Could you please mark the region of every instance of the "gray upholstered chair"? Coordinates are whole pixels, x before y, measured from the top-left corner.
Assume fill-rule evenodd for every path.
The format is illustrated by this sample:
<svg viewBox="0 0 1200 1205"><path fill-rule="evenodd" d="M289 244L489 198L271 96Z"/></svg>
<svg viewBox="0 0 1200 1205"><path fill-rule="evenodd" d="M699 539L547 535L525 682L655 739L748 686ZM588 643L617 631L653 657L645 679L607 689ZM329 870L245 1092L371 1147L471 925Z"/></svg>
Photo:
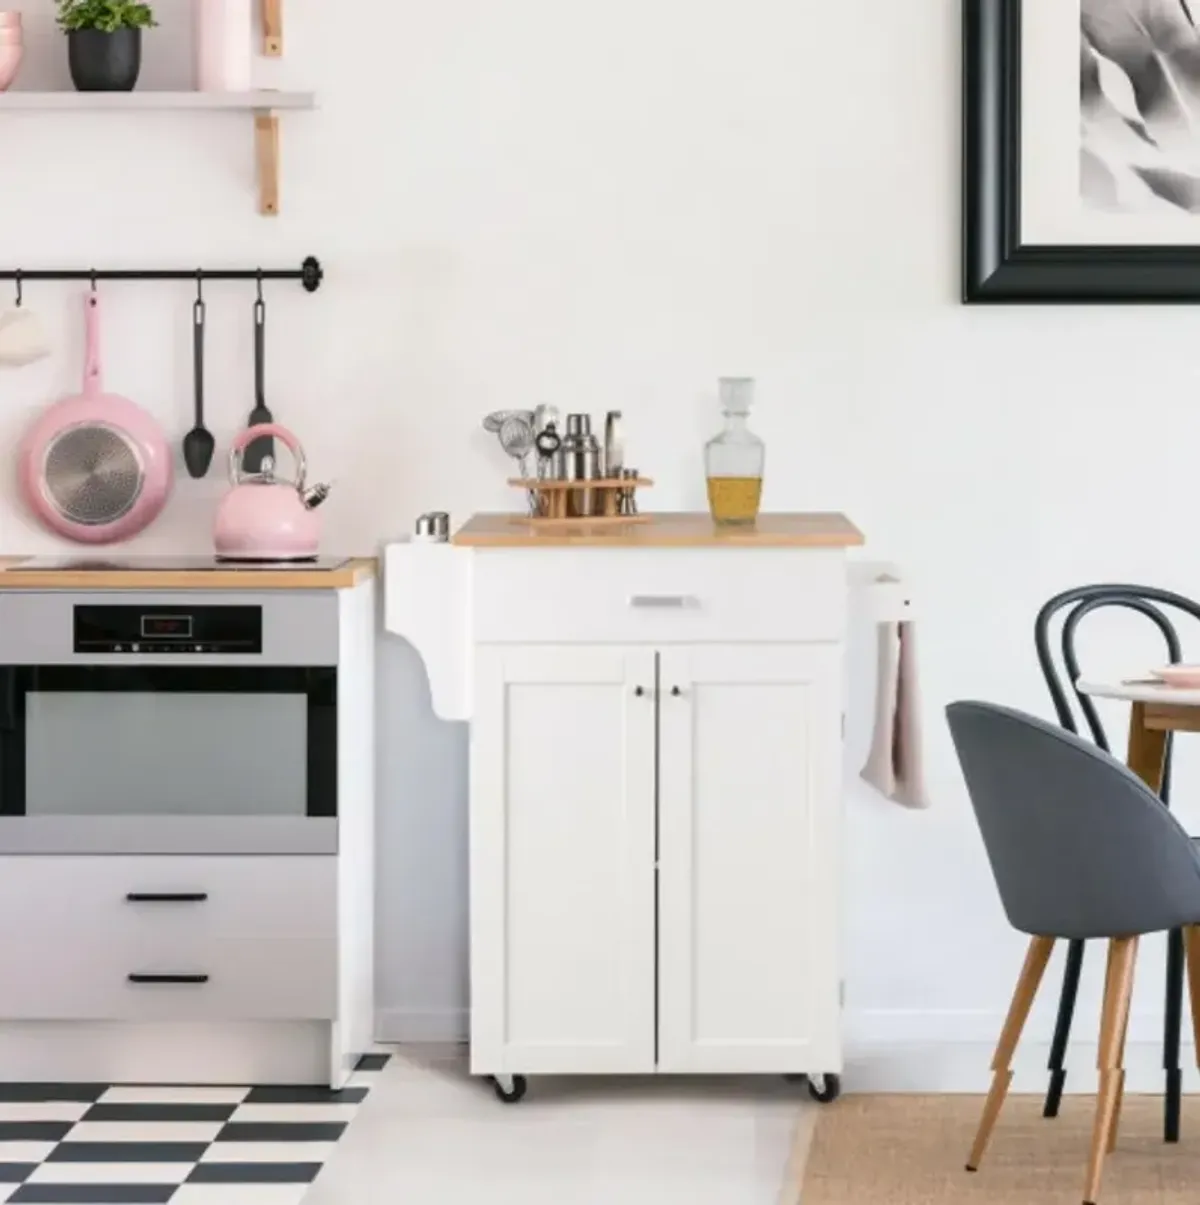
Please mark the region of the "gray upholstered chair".
<svg viewBox="0 0 1200 1205"><path fill-rule="evenodd" d="M958 702L946 709L950 727L1002 903L1011 924L1032 939L992 1064L993 1080L967 1169L978 1169L1012 1080L1011 1061L1056 940L1109 939L1109 951L1099 1043L1100 1088L1084 1200L1089 1205L1096 1203L1106 1154L1115 1147L1124 1083L1123 1058L1138 941L1142 934L1184 929L1195 1027L1200 1049L1200 935L1200 863L1193 841L1155 795L1131 772L1093 744L1024 713L983 703Z"/></svg>

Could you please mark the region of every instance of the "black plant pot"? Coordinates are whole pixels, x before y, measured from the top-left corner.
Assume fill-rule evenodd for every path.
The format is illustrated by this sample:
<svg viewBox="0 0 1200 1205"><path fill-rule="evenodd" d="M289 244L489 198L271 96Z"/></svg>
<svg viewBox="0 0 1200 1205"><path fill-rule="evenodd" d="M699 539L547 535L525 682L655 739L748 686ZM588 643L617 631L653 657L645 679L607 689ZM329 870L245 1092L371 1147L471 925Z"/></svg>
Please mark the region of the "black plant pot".
<svg viewBox="0 0 1200 1205"><path fill-rule="evenodd" d="M92 29L72 30L68 32L69 66L76 89L82 92L98 92L133 91L138 78L141 64L141 30L137 28L123 28L110 33Z"/></svg>

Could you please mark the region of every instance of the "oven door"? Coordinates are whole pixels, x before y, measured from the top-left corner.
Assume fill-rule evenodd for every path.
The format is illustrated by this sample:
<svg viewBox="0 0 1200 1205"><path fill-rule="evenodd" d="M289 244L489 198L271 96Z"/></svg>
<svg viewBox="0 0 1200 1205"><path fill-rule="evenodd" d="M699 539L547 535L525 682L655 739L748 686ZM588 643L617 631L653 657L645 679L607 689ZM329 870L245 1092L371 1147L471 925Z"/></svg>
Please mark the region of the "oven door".
<svg viewBox="0 0 1200 1205"><path fill-rule="evenodd" d="M0 666L0 854L305 854L337 852L337 672L334 668L126 665Z"/></svg>

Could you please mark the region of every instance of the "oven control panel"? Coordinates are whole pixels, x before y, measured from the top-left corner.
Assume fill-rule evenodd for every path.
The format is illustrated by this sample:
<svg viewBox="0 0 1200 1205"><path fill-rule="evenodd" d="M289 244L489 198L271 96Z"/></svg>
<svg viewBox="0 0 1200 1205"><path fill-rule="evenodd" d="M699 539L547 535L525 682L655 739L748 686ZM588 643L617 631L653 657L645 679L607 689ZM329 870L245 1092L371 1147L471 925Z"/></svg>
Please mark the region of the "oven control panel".
<svg viewBox="0 0 1200 1205"><path fill-rule="evenodd" d="M74 652L91 654L178 654L182 656L202 654L262 654L262 606L199 606L150 608L115 605L75 605L74 609Z"/></svg>

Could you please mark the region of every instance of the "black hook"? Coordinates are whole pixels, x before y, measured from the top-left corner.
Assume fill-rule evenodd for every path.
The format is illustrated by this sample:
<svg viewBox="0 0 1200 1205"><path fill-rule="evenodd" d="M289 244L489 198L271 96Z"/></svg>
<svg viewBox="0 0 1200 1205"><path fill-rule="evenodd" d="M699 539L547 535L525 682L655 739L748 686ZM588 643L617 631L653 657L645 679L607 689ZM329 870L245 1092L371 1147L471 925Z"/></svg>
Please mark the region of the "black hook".
<svg viewBox="0 0 1200 1205"><path fill-rule="evenodd" d="M203 305L203 282L204 274L202 269L196 269L196 275L197 294L196 301L196 305Z"/></svg>
<svg viewBox="0 0 1200 1205"><path fill-rule="evenodd" d="M263 270L259 267L256 272L257 302L260 306L264 302L263 289Z"/></svg>
<svg viewBox="0 0 1200 1205"><path fill-rule="evenodd" d="M19 308L23 305L22 273L19 268L15 273L16 295L16 307Z"/></svg>
<svg viewBox="0 0 1200 1205"><path fill-rule="evenodd" d="M94 295L97 291L97 273L94 268L90 270L90 280L91 290Z"/></svg>

